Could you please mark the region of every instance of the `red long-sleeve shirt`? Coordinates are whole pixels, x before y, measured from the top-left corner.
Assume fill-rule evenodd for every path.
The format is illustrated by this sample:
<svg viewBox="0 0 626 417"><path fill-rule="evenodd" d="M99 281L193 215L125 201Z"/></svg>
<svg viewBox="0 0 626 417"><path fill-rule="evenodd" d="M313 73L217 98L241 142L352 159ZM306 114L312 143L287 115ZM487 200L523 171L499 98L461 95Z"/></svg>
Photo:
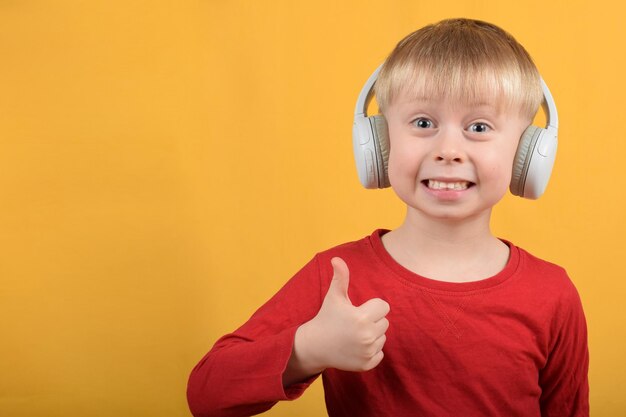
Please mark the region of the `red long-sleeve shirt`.
<svg viewBox="0 0 626 417"><path fill-rule="evenodd" d="M377 230L371 236L319 253L241 327L233 333L222 337L193 370L188 384L188 401L194 416L247 416L263 412L279 401L298 397L314 378L283 390L282 375L291 354L296 328L317 314L332 277L331 257L338 256L345 260L350 270L349 297L355 306L376 297L386 300L391 308L383 361L371 371L359 373L328 369L322 373L328 416L455 416L559 417L588 416L588 354L586 324L578 293L562 268L539 259L509 243L510 257L504 269L495 276L480 281L461 283L436 281L414 274L394 261L384 248L380 237L385 231Z"/></svg>

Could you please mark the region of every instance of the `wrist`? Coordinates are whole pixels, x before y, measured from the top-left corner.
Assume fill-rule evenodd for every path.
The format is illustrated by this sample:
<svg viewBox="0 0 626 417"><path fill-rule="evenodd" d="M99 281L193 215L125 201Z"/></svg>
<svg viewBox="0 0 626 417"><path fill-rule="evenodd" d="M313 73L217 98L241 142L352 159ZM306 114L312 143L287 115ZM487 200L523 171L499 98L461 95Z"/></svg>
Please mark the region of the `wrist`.
<svg viewBox="0 0 626 417"><path fill-rule="evenodd" d="M313 360L309 350L306 333L307 330L302 325L296 330L291 354L285 370L283 373L283 386L287 387L295 383L303 381L323 371L324 367L317 365L317 361Z"/></svg>
<svg viewBox="0 0 626 417"><path fill-rule="evenodd" d="M320 354L320 350L318 346L319 339L315 334L314 328L310 322L308 322L303 324L296 330L292 355L295 359L301 370L309 376L317 374L323 371L326 367Z"/></svg>

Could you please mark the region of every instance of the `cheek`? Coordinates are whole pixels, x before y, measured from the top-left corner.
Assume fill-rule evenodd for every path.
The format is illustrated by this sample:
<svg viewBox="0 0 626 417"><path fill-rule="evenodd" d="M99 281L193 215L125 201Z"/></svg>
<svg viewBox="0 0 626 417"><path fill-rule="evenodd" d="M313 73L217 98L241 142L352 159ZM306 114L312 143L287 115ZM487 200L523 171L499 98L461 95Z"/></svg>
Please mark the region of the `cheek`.
<svg viewBox="0 0 626 417"><path fill-rule="evenodd" d="M402 171L400 168L402 162L398 156L400 154L391 150L389 154L387 170L388 170L388 175L390 182L391 186L394 187L394 185L398 183L399 175Z"/></svg>
<svg viewBox="0 0 626 417"><path fill-rule="evenodd" d="M484 167L487 168L485 172L492 181L502 185L502 187L507 187L510 182L512 174L513 162L515 153L515 149L502 149L498 152L495 152L485 159Z"/></svg>
<svg viewBox="0 0 626 417"><path fill-rule="evenodd" d="M510 182L512 175L512 167L510 164L504 163L501 160L498 165L494 165L491 171L490 176L497 182L503 184L507 186Z"/></svg>
<svg viewBox="0 0 626 417"><path fill-rule="evenodd" d="M399 146L391 147L388 160L388 172L390 177L400 177L405 176L408 174L413 174L417 171L419 164L417 161L417 156L409 149L403 148Z"/></svg>
<svg viewBox="0 0 626 417"><path fill-rule="evenodd" d="M397 196L404 201L406 201L404 197L407 197L414 189L418 169L418 165L415 160L409 157L407 152L402 152L398 147L394 148L392 147L389 155L388 166L388 176L390 184Z"/></svg>
<svg viewBox="0 0 626 417"><path fill-rule="evenodd" d="M517 146L519 142L515 141L507 148L503 154L505 156L502 160L503 167L501 168L507 173L507 177L510 179L512 175L513 168L516 158Z"/></svg>

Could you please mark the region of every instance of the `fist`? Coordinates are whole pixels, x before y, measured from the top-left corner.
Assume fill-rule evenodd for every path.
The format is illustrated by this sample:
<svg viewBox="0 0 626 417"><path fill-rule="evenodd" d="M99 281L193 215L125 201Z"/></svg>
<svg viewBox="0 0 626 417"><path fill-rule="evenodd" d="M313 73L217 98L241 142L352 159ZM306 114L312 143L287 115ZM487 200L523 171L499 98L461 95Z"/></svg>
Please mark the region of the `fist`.
<svg viewBox="0 0 626 417"><path fill-rule="evenodd" d="M366 371L372 369L380 363L384 355L382 350L386 340L385 334L389 325L386 316L390 310L389 303L377 298L371 299L359 306L354 306L348 295L349 279L349 270L345 262L340 258L335 257L330 261L333 268L333 276L330 286L317 315L310 321L302 325L298 330L301 334L302 339L301 350L302 358L309 361L310 366L320 371L326 368L335 368L348 371Z"/></svg>

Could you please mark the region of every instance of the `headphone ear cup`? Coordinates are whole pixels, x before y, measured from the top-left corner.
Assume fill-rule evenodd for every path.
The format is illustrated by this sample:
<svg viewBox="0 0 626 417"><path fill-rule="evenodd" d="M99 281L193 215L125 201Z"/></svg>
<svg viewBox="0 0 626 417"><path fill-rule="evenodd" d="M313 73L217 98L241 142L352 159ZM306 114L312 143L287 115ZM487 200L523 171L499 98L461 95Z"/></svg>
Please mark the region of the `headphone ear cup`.
<svg viewBox="0 0 626 417"><path fill-rule="evenodd" d="M380 169L377 154L379 153L375 129L371 117L355 117L353 125L353 151L357 170L360 182L366 189L374 189L379 188L379 173Z"/></svg>
<svg viewBox="0 0 626 417"><path fill-rule="evenodd" d="M524 132L521 137L516 153L513 165L512 175L510 185L510 190L513 195L524 197L524 189L533 150L540 135L543 129L530 125Z"/></svg>
<svg viewBox="0 0 626 417"><path fill-rule="evenodd" d="M389 144L388 125L383 115L376 115L369 118L373 127L374 137L374 146L377 163L379 169L378 184L378 188L385 188L390 186L388 174L388 168L389 152L390 148Z"/></svg>

